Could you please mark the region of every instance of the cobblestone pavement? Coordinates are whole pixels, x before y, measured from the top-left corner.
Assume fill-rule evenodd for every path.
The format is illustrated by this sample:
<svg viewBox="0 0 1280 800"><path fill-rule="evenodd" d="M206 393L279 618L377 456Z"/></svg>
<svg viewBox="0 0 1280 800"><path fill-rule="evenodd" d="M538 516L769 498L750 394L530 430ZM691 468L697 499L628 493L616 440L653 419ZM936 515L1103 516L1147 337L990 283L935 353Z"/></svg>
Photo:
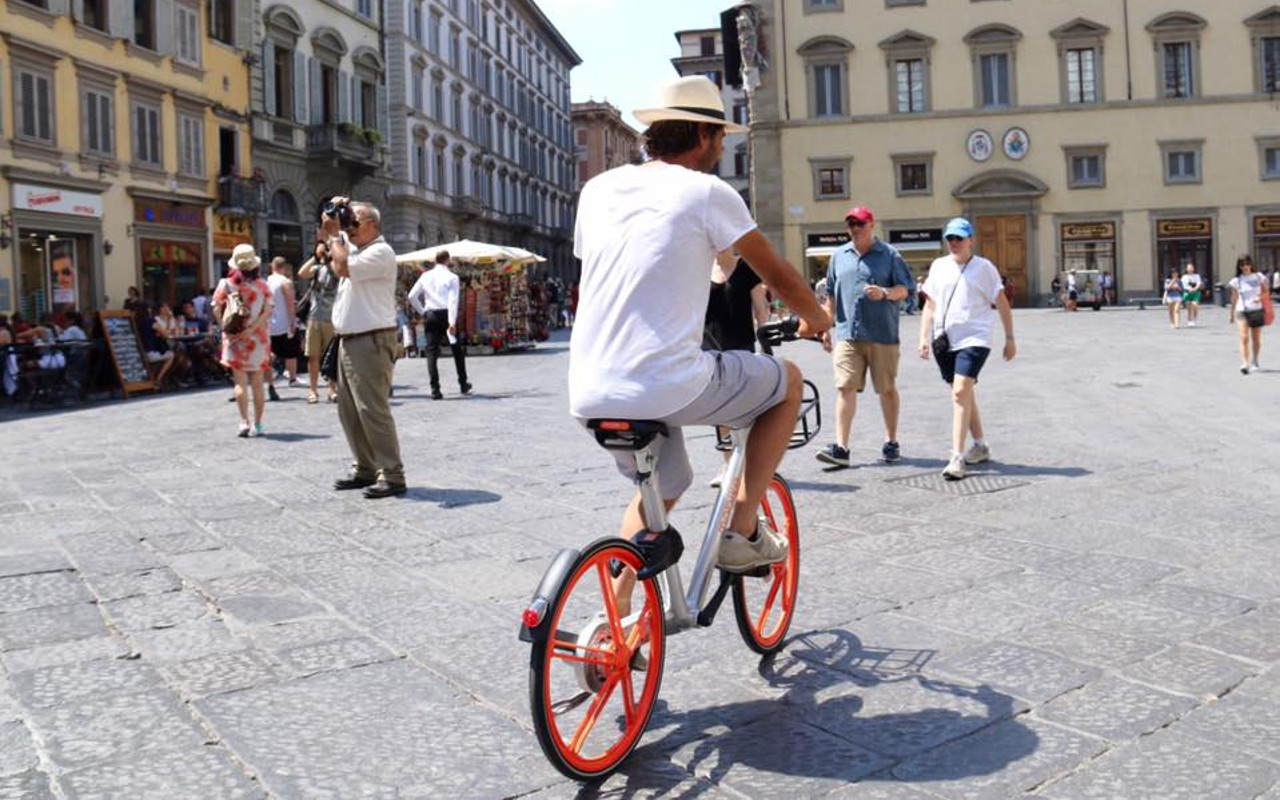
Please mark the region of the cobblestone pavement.
<svg viewBox="0 0 1280 800"><path fill-rule="evenodd" d="M1280 465L1280 339L1269 329L1261 374L1238 374L1233 334L1219 309L1205 312L1201 329L1170 331L1160 310L1018 313L1019 360L990 363L979 392L995 461L963 486L997 490L961 496L939 491L950 403L933 367L903 354L902 462L877 465L879 409L869 396L853 431L855 469L828 473L812 456L827 435L783 464L797 494L804 545L799 607L789 646L772 662L753 658L730 621L671 639L659 710L625 771L582 796L712 798L1196 798L1280 798L1280 531L1275 484ZM104 403L60 414L5 416L0 430L0 798L567 798L579 790L547 766L532 735L527 704L528 647L516 641L518 613L556 549L612 533L629 488L566 412L564 342L522 355L471 361L476 397L430 401L421 360L397 366L396 411L411 490L406 498L366 502L328 489L346 465L334 405L307 406L302 388L269 406L266 439L238 440L226 389ZM703 484L716 463L708 431L690 431L700 481L674 518L684 531L698 530L712 496ZM833 415L828 361L814 344L787 347L820 386Z"/></svg>

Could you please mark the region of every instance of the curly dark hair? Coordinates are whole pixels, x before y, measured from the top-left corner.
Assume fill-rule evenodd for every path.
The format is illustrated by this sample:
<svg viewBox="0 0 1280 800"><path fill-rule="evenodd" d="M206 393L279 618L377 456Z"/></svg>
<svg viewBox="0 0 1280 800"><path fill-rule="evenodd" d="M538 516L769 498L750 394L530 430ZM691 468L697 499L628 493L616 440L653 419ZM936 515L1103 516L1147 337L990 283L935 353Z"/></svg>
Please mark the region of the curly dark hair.
<svg viewBox="0 0 1280 800"><path fill-rule="evenodd" d="M671 157L678 156L697 147L700 141L701 132L705 129L708 136L713 137L722 126L714 124L679 120L666 120L651 124L643 134L643 141L645 149L651 158Z"/></svg>

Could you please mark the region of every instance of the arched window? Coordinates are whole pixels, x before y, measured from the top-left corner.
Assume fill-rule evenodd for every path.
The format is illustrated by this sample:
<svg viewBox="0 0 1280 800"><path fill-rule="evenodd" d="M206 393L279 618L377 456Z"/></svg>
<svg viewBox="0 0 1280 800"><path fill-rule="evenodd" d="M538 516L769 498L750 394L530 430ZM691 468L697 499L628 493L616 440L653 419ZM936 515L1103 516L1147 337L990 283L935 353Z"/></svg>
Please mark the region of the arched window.
<svg viewBox="0 0 1280 800"><path fill-rule="evenodd" d="M295 222L299 222L299 214L296 202L292 195L286 190L281 189L276 191L272 196L269 207L269 215L272 220Z"/></svg>

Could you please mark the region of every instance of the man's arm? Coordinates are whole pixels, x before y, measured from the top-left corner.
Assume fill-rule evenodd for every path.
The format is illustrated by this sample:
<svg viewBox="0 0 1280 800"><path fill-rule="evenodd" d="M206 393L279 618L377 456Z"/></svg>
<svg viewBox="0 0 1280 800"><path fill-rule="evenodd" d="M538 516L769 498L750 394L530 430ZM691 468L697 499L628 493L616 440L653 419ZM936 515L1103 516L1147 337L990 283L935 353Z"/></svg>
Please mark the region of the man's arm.
<svg viewBox="0 0 1280 800"><path fill-rule="evenodd" d="M900 255L894 254L891 271L891 280L895 284L886 290L886 300L897 302L908 299L914 287L914 282L911 277L910 272Z"/></svg>
<svg viewBox="0 0 1280 800"><path fill-rule="evenodd" d="M459 301L459 292L460 281L456 275L453 275L448 284L446 302L449 329L449 333L454 333L456 326L457 316Z"/></svg>
<svg viewBox="0 0 1280 800"><path fill-rule="evenodd" d="M296 313L296 297L293 282L289 281L283 285L283 294L285 298L287 325L290 333L294 332L297 326Z"/></svg>
<svg viewBox="0 0 1280 800"><path fill-rule="evenodd" d="M424 282L429 272L420 275L407 295L407 299L410 304L418 314L425 314L425 309L422 299L425 292L425 287Z"/></svg>
<svg viewBox="0 0 1280 800"><path fill-rule="evenodd" d="M1016 346L1014 337L1013 318L1011 307L1005 293L1002 291L997 294L996 307L1005 333L1005 344L1003 350L1003 358L1007 361L1012 361L1016 354Z"/></svg>
<svg viewBox="0 0 1280 800"><path fill-rule="evenodd" d="M832 326L831 316L818 302L816 296L801 277L799 272L778 253L759 229L755 228L744 235L734 243L736 249L761 278L801 319L800 335L807 337L816 336Z"/></svg>

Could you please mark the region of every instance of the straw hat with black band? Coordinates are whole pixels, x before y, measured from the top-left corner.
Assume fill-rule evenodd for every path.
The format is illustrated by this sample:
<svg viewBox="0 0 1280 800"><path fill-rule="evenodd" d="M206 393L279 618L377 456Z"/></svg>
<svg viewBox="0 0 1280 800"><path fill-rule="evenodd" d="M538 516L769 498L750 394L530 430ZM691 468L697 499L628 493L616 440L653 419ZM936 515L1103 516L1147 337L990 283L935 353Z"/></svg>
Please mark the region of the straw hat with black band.
<svg viewBox="0 0 1280 800"><path fill-rule="evenodd" d="M748 128L728 121L720 91L709 79L701 75L679 78L660 87L657 96L658 107L636 110L632 113L641 122L648 125L664 121L684 121L705 123L723 126L727 133L746 133Z"/></svg>

